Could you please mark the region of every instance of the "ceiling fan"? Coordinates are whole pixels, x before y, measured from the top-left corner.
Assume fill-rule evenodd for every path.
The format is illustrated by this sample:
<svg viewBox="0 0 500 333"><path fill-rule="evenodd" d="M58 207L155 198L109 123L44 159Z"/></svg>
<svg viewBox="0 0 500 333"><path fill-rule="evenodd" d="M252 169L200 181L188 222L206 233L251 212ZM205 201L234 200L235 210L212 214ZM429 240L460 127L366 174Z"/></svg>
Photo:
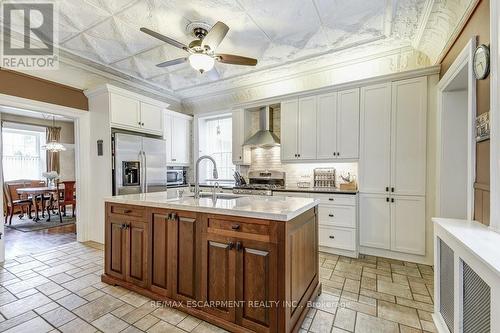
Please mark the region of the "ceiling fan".
<svg viewBox="0 0 500 333"><path fill-rule="evenodd" d="M193 35L197 38L188 45L184 44L145 27L141 27L140 31L165 42L173 46L181 49L189 53L188 57L179 58L163 62L155 66L159 67L165 67L180 64L189 61L190 65L201 73L209 71L214 67L215 61L228 64L251 66L257 65L257 60L252 58L229 54L214 53L230 29L227 25L220 21L210 28L207 24L196 22L190 24L187 29L191 30Z"/></svg>

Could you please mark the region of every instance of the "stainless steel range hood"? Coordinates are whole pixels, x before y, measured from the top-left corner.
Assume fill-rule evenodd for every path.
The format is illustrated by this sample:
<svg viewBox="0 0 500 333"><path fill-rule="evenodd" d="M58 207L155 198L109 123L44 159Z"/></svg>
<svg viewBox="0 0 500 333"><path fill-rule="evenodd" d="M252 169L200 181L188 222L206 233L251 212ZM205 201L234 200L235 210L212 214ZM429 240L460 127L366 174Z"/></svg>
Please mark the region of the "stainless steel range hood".
<svg viewBox="0 0 500 333"><path fill-rule="evenodd" d="M267 107L262 107L259 111L259 122L260 124L259 131L257 132L244 142L244 146L257 147L265 147L280 146L280 139L272 131L271 125L272 123L272 118L270 107L266 106Z"/></svg>

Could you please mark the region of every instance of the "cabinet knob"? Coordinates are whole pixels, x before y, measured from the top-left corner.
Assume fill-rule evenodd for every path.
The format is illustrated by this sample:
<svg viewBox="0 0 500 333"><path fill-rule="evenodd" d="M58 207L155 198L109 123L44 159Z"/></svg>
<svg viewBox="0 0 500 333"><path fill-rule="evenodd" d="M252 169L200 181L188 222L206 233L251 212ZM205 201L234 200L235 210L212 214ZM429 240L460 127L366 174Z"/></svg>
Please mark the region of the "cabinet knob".
<svg viewBox="0 0 500 333"><path fill-rule="evenodd" d="M228 247L229 250L232 250L234 247L234 242L229 242Z"/></svg>
<svg viewBox="0 0 500 333"><path fill-rule="evenodd" d="M138 125L141 125L141 122L139 120Z"/></svg>
<svg viewBox="0 0 500 333"><path fill-rule="evenodd" d="M395 202L394 198L391 198L391 202L394 203Z"/></svg>
<svg viewBox="0 0 500 333"><path fill-rule="evenodd" d="M327 200L331 201L334 201L334 198L330 198Z"/></svg>
<svg viewBox="0 0 500 333"><path fill-rule="evenodd" d="M332 235L329 236L330 239L334 239L336 237Z"/></svg>
<svg viewBox="0 0 500 333"><path fill-rule="evenodd" d="M171 159L172 161L176 161L176 159Z"/></svg>
<svg viewBox="0 0 500 333"><path fill-rule="evenodd" d="M385 190L387 192L389 192L389 187L386 187Z"/></svg>
<svg viewBox="0 0 500 333"><path fill-rule="evenodd" d="M131 211L133 210L128 209L124 210L124 212L125 214L129 214L133 212Z"/></svg>
<svg viewBox="0 0 500 333"><path fill-rule="evenodd" d="M237 241L239 242L236 242L236 250L238 251L242 250L243 246L242 246L241 242Z"/></svg>
<svg viewBox="0 0 500 333"><path fill-rule="evenodd" d="M334 217L334 214L329 214L329 217Z"/></svg>
<svg viewBox="0 0 500 333"><path fill-rule="evenodd" d="M298 158L299 157L302 155L298 154Z"/></svg>
<svg viewBox="0 0 500 333"><path fill-rule="evenodd" d="M394 192L395 190L395 188L393 187L391 187L391 192Z"/></svg>
<svg viewBox="0 0 500 333"><path fill-rule="evenodd" d="M389 202L390 201L389 197L386 197L386 202Z"/></svg>
<svg viewBox="0 0 500 333"><path fill-rule="evenodd" d="M143 127L145 125L143 121L141 124Z"/></svg>
<svg viewBox="0 0 500 333"><path fill-rule="evenodd" d="M238 224L233 224L231 227L232 230L239 230L240 229L240 225Z"/></svg>

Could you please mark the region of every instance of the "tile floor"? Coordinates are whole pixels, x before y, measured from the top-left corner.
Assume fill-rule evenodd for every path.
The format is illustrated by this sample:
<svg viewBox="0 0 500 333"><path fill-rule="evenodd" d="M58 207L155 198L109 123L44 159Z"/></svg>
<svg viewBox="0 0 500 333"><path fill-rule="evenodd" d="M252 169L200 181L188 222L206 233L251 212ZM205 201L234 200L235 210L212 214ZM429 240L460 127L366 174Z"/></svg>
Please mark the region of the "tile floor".
<svg viewBox="0 0 500 333"><path fill-rule="evenodd" d="M75 332L79 333L94 332L192 332L196 333L223 332L221 329L171 308L158 307L147 298L119 287L108 286L100 281L103 268L103 255L102 246L98 244L73 242L52 249L8 259L0 269L0 332ZM302 332L371 332L375 333L392 332L405 333L409 332L436 331L431 321L433 267L367 256L356 260L320 253L320 261L323 292L309 312L302 326Z"/></svg>

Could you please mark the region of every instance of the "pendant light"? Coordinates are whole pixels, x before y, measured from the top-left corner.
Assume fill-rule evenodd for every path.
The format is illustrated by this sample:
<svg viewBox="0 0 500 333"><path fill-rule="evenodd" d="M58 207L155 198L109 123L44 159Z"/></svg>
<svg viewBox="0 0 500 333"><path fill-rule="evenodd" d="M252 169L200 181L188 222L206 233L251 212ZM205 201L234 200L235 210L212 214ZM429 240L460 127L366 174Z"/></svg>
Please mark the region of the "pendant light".
<svg viewBox="0 0 500 333"><path fill-rule="evenodd" d="M44 146L42 148L46 150L54 153L62 151L64 151L67 149L61 143L54 139L53 139ZM52 127L55 127L55 116L53 116L53 122Z"/></svg>

